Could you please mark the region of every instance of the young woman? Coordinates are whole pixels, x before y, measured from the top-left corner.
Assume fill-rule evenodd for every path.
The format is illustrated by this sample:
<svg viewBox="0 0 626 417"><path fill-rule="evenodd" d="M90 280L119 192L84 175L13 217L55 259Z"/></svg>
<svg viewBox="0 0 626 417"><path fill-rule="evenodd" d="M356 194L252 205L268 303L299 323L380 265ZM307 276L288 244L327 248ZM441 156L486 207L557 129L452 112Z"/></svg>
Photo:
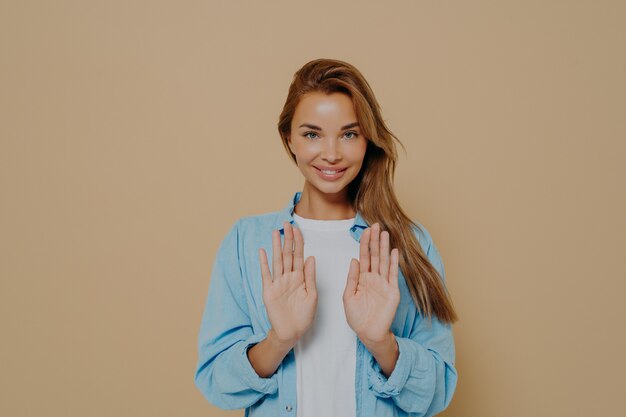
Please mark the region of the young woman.
<svg viewBox="0 0 626 417"><path fill-rule="evenodd" d="M224 409L246 408L245 416L347 417L432 416L448 407L456 387L455 350L451 324L458 320L445 285L444 267L437 248L425 227L411 220L400 207L392 186L397 156L394 141L399 141L384 124L378 104L367 81L354 66L339 60L319 59L306 63L295 75L277 126L284 146L304 177L304 185L281 211L239 218L220 244L213 269L199 336L199 359L195 375L196 385L208 401Z"/></svg>

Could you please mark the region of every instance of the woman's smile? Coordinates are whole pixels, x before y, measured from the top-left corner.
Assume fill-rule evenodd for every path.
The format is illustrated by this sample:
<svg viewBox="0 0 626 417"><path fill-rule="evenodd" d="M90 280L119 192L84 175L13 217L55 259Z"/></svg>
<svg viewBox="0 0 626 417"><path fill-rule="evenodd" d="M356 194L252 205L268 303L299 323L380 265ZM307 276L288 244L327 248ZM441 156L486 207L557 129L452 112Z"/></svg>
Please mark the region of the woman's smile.
<svg viewBox="0 0 626 417"><path fill-rule="evenodd" d="M314 166L314 167L321 178L328 180L335 180L343 176L347 168L334 168L334 169L322 167Z"/></svg>

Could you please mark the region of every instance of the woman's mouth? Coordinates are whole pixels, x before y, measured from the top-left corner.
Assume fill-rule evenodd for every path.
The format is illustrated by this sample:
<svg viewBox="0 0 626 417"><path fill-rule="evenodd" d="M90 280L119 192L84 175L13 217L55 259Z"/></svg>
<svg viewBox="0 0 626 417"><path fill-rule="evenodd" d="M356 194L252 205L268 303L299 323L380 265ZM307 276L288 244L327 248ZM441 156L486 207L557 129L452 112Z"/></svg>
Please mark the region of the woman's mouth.
<svg viewBox="0 0 626 417"><path fill-rule="evenodd" d="M320 177L326 180L330 180L330 181L338 179L342 177L347 168L325 169L321 169L317 167L313 166Z"/></svg>

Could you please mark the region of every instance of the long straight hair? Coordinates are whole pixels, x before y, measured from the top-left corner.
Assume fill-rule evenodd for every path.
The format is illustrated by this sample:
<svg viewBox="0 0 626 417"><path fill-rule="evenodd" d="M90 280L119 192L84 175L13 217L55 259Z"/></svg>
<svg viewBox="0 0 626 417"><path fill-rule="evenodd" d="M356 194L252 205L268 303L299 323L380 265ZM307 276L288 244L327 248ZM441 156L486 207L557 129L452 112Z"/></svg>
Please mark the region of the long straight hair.
<svg viewBox="0 0 626 417"><path fill-rule="evenodd" d="M406 279L407 284L418 311L430 319L433 314L442 322L452 323L458 320L453 304L442 277L426 256L413 231L413 227L421 229L418 224L413 222L405 213L398 202L393 186L397 154L394 140L404 147L397 137L389 130L383 120L380 107L367 81L355 67L344 61L332 59L316 59L307 63L295 73L278 123L278 130L288 155L297 164L296 158L289 148L288 139L291 132L291 124L297 106L303 95L313 92L322 92L328 94L338 92L346 94L351 97L359 125L368 141L362 168L358 175L348 186L348 193L353 206L369 224L379 223L382 229L389 232L390 246L399 248L399 265Z"/></svg>

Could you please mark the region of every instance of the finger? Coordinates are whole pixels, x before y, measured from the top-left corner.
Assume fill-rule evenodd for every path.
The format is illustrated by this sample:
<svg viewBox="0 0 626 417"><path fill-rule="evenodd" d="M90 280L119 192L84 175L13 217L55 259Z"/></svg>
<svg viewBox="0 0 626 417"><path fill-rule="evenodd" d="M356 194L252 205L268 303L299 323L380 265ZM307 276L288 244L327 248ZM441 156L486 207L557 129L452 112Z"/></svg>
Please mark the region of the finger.
<svg viewBox="0 0 626 417"><path fill-rule="evenodd" d="M389 279L389 259L390 255L389 250L389 231L382 231L380 238L380 275L387 280Z"/></svg>
<svg viewBox="0 0 626 417"><path fill-rule="evenodd" d="M273 255L272 253L273 271L273 277L280 277L283 273L283 267L282 262L281 249L280 245L281 243L280 238L280 234L279 230L272 230L272 247Z"/></svg>
<svg viewBox="0 0 626 417"><path fill-rule="evenodd" d="M261 269L262 279L263 290L265 291L270 286L272 281L271 274L269 268L266 252L263 248L259 248L259 256Z"/></svg>
<svg viewBox="0 0 626 417"><path fill-rule="evenodd" d="M283 261L283 271L285 274L292 271L293 259L293 232L291 223L284 221L284 243L282 255Z"/></svg>
<svg viewBox="0 0 626 417"><path fill-rule="evenodd" d="M303 245L304 247L303 237L301 231L298 227L293 228L294 236L294 244L295 248L293 270L295 271L303 269L304 263L304 256Z"/></svg>
<svg viewBox="0 0 626 417"><path fill-rule="evenodd" d="M371 229L367 227L363 232L360 239L360 273L365 273L369 272L370 262L369 246Z"/></svg>
<svg viewBox="0 0 626 417"><path fill-rule="evenodd" d="M380 238L380 227L379 223L375 223L372 227L369 246L370 250L370 269L372 273L378 274L380 273L379 266L379 254L380 250L379 246Z"/></svg>
<svg viewBox="0 0 626 417"><path fill-rule="evenodd" d="M399 250L395 247L391 252L391 263L389 273L389 282L394 288L398 289L399 271Z"/></svg>
<svg viewBox="0 0 626 417"><path fill-rule="evenodd" d="M304 270L305 286L308 294L315 295L317 294L316 281L315 259L314 256L309 256L306 260L304 266Z"/></svg>
<svg viewBox="0 0 626 417"><path fill-rule="evenodd" d="M352 257L350 264L346 285L343 295L345 299L355 294L356 293L359 280L359 261L353 258Z"/></svg>

